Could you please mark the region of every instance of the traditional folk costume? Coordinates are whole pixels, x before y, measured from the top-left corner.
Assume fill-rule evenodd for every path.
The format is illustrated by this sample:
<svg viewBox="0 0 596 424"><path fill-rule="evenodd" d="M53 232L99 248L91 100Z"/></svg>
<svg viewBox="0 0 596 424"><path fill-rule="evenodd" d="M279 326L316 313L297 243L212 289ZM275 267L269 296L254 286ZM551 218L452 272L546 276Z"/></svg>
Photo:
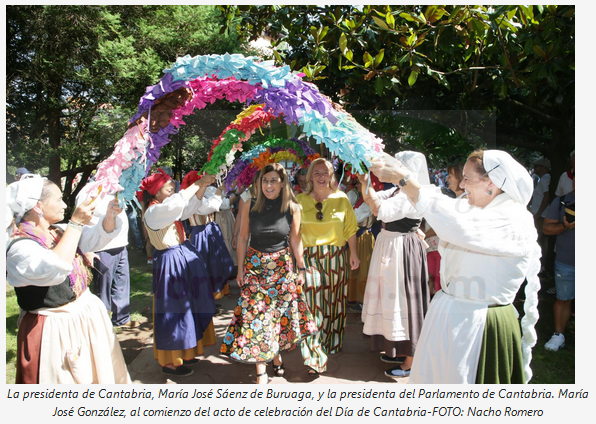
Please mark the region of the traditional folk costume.
<svg viewBox="0 0 596 424"><path fill-rule="evenodd" d="M202 260L206 265L215 298L220 299L225 295L229 294L229 286L227 282L233 271L233 261L225 244L222 234L218 225L213 219L212 215L194 214L189 219L189 223L191 228L190 241L200 254Z"/></svg>
<svg viewBox="0 0 596 424"><path fill-rule="evenodd" d="M289 235L293 219L293 215L289 209L285 212L280 211L282 198L281 194L275 200L265 199L263 212L249 212L251 241L246 254L244 265L245 269L244 280L239 301L234 311L234 316L225 334L220 352L240 362L247 363L268 363L283 350L292 350L301 339L317 332L317 327L304 298L301 287L295 283L296 277L289 247ZM252 207L256 201L252 200L251 205L245 207Z"/></svg>
<svg viewBox="0 0 596 424"><path fill-rule="evenodd" d="M314 317L319 332L305 339L301 346L301 350L305 365L320 373L326 371L328 355L341 351L346 323L347 282L349 266L349 261L346 244L349 238L356 234L358 227L354 211L345 193L338 190L322 202L323 219L317 221L314 197L302 193L296 197L302 207L301 230L306 268L305 294L309 307Z"/></svg>
<svg viewBox="0 0 596 424"><path fill-rule="evenodd" d="M371 261L363 306L362 319L364 323L363 333L371 336L371 350L384 350L387 356L394 357L401 355L413 357L430 299L428 288L428 277L425 247L417 233L421 223L422 214L417 211L409 201L407 196L396 187L375 194L380 201L377 219L383 222L383 228L377 238ZM413 152L400 152L397 156L419 175L421 185L429 183L424 155Z"/></svg>
<svg viewBox="0 0 596 424"><path fill-rule="evenodd" d="M222 198L222 203L220 206L219 211L215 213L215 221L218 225L229 253L233 261L234 266L237 266L237 257L236 250L232 246L232 239L234 234L235 218L232 212L229 198L227 197Z"/></svg>
<svg viewBox="0 0 596 424"><path fill-rule="evenodd" d="M360 260L360 266L354 270L349 270L348 285L348 302L357 302L362 304L364 300L364 296L370 263L375 243L375 238L371 230L372 226L376 221L369 205L365 203L361 196L356 202L354 206L354 211L358 223L357 240L357 253Z"/></svg>
<svg viewBox="0 0 596 424"><path fill-rule="evenodd" d="M7 282L14 287L21 313L17 342L17 370L16 383L63 384L118 384L131 383L122 352L107 311L101 300L87 289L90 278L89 266L82 253L102 249L111 239L120 233L123 222L117 217L117 227L112 233L106 233L101 224L84 228L73 263L67 263L61 260L52 251L60 240L65 230L65 225L53 225L50 230L52 237L48 238L45 233L27 221L20 222L16 231L8 241L7 250ZM18 220L38 201L43 183L41 178L37 178L40 185L37 193L26 196L35 202L27 206L25 202L17 201L23 208ZM16 182L7 187L7 205L12 205L9 196L20 191Z"/></svg>
<svg viewBox="0 0 596 424"><path fill-rule="evenodd" d="M189 200L185 200L180 192L167 197L161 204L156 200L151 201L144 215L144 221L150 242L156 249L153 256L154 328L154 355L162 367L169 365L177 367L203 353L204 346L215 344L215 335L212 319L215 312L215 304L209 275L205 264L196 249L186 238L181 220L187 219L195 213L200 213L203 202L194 196ZM154 196L170 178L164 177L150 181L144 180L141 187Z"/></svg>
<svg viewBox="0 0 596 424"><path fill-rule="evenodd" d="M537 292L540 286L537 274L540 268L540 248L537 243L537 235L532 216L526 208L532 194L533 182L525 169L505 152L494 150L484 151L484 167L493 183L504 191L484 208L472 206L464 199L450 199L431 186L421 188L416 207L425 217L440 238L439 251L441 255L441 289L434 297L427 314L410 376L410 383L521 383L529 381L532 375L530 367L531 349L537 340L534 325L537 319ZM512 303L523 281L527 280L524 318L522 319L523 339L521 339L517 315Z"/></svg>
<svg viewBox="0 0 596 424"><path fill-rule="evenodd" d="M211 281L212 288L215 298L218 299L229 293L229 287L226 283L233 270L233 261L226 247L222 234L218 225L213 220L212 214L218 210L221 204L222 200L221 196L216 195L214 187L207 187L202 200L201 213L196 213L190 216L188 220L191 228L190 241L199 253L202 262L206 265L207 271ZM199 179L197 171L191 171L186 175L181 184L181 189L184 189Z"/></svg>

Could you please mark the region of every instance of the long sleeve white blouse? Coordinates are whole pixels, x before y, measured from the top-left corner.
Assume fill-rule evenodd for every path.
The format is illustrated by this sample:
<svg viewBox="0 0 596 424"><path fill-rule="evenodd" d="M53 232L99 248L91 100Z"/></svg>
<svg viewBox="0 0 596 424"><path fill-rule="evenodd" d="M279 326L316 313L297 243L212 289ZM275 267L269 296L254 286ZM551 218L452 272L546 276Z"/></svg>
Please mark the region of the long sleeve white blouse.
<svg viewBox="0 0 596 424"><path fill-rule="evenodd" d="M531 358L531 348L536 342L535 323L537 319L537 292L539 287L540 249L536 241L537 235L532 216L523 205L515 201L506 193L502 193L483 209L469 205L467 199L451 199L441 194L440 189L432 186L423 186L420 190L416 208L421 212L440 238L439 249L441 256L441 290L435 295L426 316L410 378L410 383L474 383L487 311L490 305L504 305L511 304L524 280L528 281L524 306L525 314L522 320L522 348L527 381L531 378L532 372L529 366Z"/></svg>
<svg viewBox="0 0 596 424"><path fill-rule="evenodd" d="M35 286L51 286L63 283L73 269L72 263L68 263L62 260L51 250L45 248L35 241L30 239L24 239L14 243L7 252L7 282L14 287ZM100 221L96 226L84 226L78 246L82 253L100 251L114 238L118 236L122 230L124 223L123 219L119 214L116 218L116 229L110 233L105 232ZM54 224L55 227L65 230L66 224Z"/></svg>
<svg viewBox="0 0 596 424"><path fill-rule="evenodd" d="M158 230L166 228L173 224L175 221L187 219L195 213L205 215L213 212L214 205L219 201L215 198L211 202L202 200L193 195L190 200L185 200L181 193L176 193L165 199L162 203L158 203L151 206L146 210L143 218L148 228Z"/></svg>
<svg viewBox="0 0 596 424"><path fill-rule="evenodd" d="M380 201L379 209L377 215L377 219L383 222L388 223L406 218L421 219L423 214L415 208L403 191L391 197L397 188L392 188L387 190L381 191L376 193L377 197Z"/></svg>

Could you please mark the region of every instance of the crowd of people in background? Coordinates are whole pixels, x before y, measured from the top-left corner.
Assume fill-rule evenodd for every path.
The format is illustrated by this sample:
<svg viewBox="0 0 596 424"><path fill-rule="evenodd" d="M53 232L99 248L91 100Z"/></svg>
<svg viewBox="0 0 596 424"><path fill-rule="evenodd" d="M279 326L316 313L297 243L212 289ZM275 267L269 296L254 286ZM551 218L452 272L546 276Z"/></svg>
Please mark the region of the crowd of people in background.
<svg viewBox="0 0 596 424"><path fill-rule="evenodd" d="M229 283L237 282L241 293L219 351L236 362L256 365L256 383L268 383L267 363L278 377L286 373L281 353L299 345L306 371L313 378L326 371L333 354L342 351L347 309L359 312L370 346L390 368L384 374L418 383L524 383L532 376L528 364L536 315L538 273L555 273L554 334L544 347L553 352L565 346L565 329L573 312L575 248L575 155L571 153L571 169L559 177L554 201L550 199L550 162L545 159L536 159L530 172L504 151L474 151L468 158L438 169L430 169L423 154L407 151L374 159L369 174L357 176L321 157L291 173L279 164L269 164L256 174L252 186L227 189L212 176L190 171L179 183L168 166L160 168L143 180L136 201L122 207L115 195L81 194L67 225L60 224L67 211L58 186L24 168L17 168L14 182L7 187L7 281L15 288L22 315L19 325L17 383L130 383L129 377L113 327L128 329L138 325L130 316L129 248L145 253L153 271L153 306L154 356L164 374L181 377L192 375L205 346L217 343L212 319L217 313L216 300L229 292ZM525 281L525 300L521 333L512 302ZM552 270L546 256L549 239L557 244Z"/></svg>

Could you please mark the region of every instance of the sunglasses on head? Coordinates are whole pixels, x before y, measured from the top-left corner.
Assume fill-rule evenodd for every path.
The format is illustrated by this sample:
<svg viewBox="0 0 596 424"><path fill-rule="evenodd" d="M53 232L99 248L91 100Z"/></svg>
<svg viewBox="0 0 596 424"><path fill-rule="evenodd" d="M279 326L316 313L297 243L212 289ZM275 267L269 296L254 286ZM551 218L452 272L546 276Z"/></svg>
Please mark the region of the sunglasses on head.
<svg viewBox="0 0 596 424"><path fill-rule="evenodd" d="M315 216L317 220L321 220L320 221L323 219L323 215L322 210L323 205L321 202L317 202L315 205L316 210L318 211Z"/></svg>

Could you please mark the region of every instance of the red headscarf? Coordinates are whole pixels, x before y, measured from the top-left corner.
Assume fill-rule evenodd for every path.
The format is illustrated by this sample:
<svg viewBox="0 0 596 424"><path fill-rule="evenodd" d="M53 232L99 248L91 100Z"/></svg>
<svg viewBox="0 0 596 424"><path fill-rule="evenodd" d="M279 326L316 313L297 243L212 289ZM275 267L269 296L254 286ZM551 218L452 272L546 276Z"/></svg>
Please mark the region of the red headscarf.
<svg viewBox="0 0 596 424"><path fill-rule="evenodd" d="M371 172L370 174L371 184L375 190L376 191L380 191L384 189L384 186L382 182Z"/></svg>
<svg viewBox="0 0 596 424"><path fill-rule="evenodd" d="M193 170L186 174L180 185L180 189L185 189L187 188L195 182L201 179L202 178L196 170Z"/></svg>
<svg viewBox="0 0 596 424"><path fill-rule="evenodd" d="M166 174L160 167L157 173L153 174L146 178L141 182L140 189L137 193L137 198L142 201L142 192L147 191L151 196L155 196L156 194L166 183L172 179L170 175Z"/></svg>

